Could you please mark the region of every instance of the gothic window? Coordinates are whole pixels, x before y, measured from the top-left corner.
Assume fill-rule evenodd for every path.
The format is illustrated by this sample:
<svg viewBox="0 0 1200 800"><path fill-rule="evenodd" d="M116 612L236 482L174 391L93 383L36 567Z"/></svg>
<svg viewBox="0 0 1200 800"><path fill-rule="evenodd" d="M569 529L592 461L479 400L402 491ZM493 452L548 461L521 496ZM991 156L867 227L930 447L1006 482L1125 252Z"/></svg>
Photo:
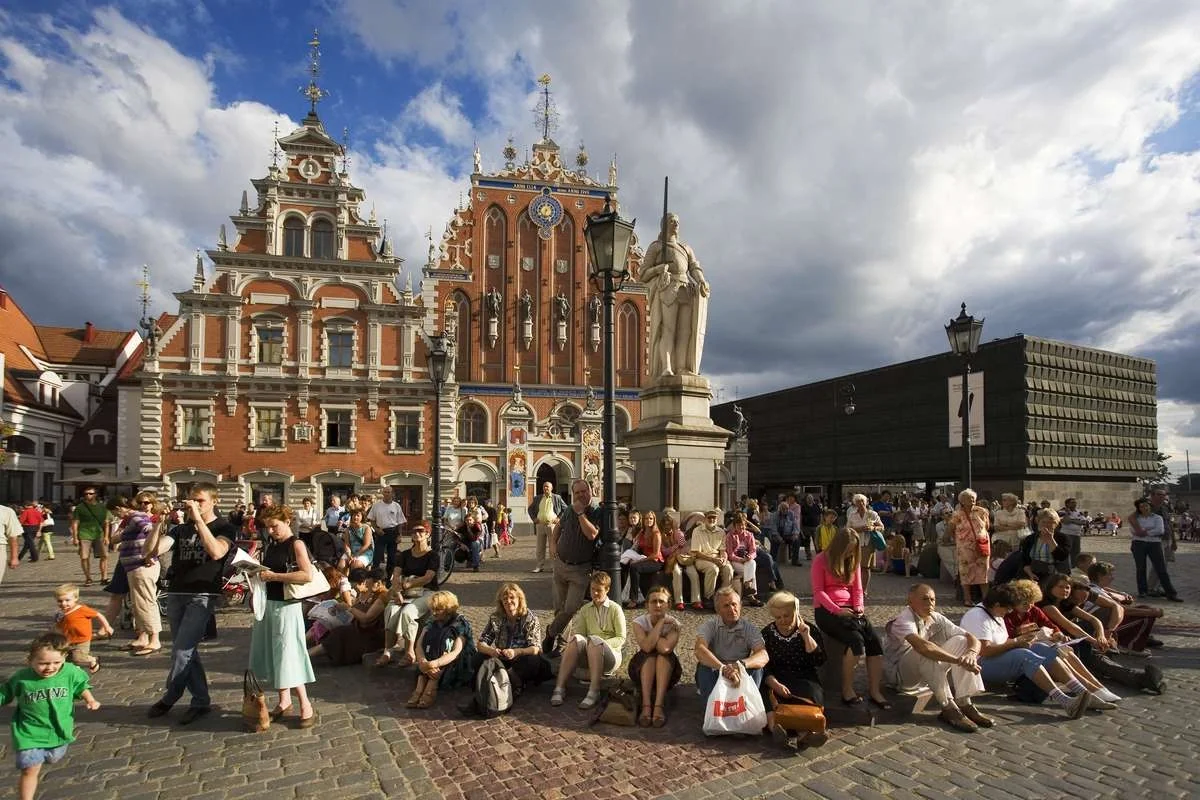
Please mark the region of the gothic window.
<svg viewBox="0 0 1200 800"><path fill-rule="evenodd" d="M296 216L289 216L283 222L283 255L291 257L303 257L304 253L305 226L303 220Z"/></svg>
<svg viewBox="0 0 1200 800"><path fill-rule="evenodd" d="M504 257L506 246L506 215L498 206L493 206L488 210L485 220L485 242L486 266L491 269L502 269L506 266Z"/></svg>
<svg viewBox="0 0 1200 800"><path fill-rule="evenodd" d="M311 257L319 259L335 259L334 227L332 223L325 219L317 219L312 224L312 238Z"/></svg>
<svg viewBox="0 0 1200 800"><path fill-rule="evenodd" d="M465 382L471 380L471 357L473 352L471 337L472 332L471 323L471 306L470 301L464 293L456 291L452 298L456 313L455 377L458 382Z"/></svg>
<svg viewBox="0 0 1200 800"><path fill-rule="evenodd" d="M618 383L623 386L637 385L637 379L640 372L640 347L641 339L640 320L637 308L631 302L624 302L618 310L616 322L617 356L616 370L618 374Z"/></svg>
<svg viewBox="0 0 1200 800"><path fill-rule="evenodd" d="M575 249L574 234L574 227L570 215L564 212L563 219L555 231L554 272L558 275L573 275Z"/></svg>
<svg viewBox="0 0 1200 800"><path fill-rule="evenodd" d="M353 365L354 345L354 332L342 331L327 332L329 349L328 366L334 368L349 368Z"/></svg>
<svg viewBox="0 0 1200 800"><path fill-rule="evenodd" d="M258 342L257 363L265 365L281 365L283 360L283 329L276 327L267 327L263 326L257 328L257 338Z"/></svg>
<svg viewBox="0 0 1200 800"><path fill-rule="evenodd" d="M463 443L487 443L487 417L486 412L480 405L469 403L462 407L459 413L458 424L458 442Z"/></svg>

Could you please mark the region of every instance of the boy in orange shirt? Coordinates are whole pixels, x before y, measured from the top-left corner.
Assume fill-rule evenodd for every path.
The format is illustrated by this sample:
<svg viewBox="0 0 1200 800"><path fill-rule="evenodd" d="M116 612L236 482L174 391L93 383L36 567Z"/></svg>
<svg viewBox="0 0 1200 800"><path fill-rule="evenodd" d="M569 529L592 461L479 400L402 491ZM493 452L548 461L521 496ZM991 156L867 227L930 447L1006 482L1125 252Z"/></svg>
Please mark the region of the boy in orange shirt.
<svg viewBox="0 0 1200 800"><path fill-rule="evenodd" d="M90 652L90 646L93 635L93 620L98 620L101 634L108 637L113 635L113 629L105 617L93 609L79 602L79 588L74 584L67 583L60 586L54 591L59 609L55 623L55 629L67 639L69 646L69 659L71 663L85 668L91 673L95 673L99 668L99 662Z"/></svg>

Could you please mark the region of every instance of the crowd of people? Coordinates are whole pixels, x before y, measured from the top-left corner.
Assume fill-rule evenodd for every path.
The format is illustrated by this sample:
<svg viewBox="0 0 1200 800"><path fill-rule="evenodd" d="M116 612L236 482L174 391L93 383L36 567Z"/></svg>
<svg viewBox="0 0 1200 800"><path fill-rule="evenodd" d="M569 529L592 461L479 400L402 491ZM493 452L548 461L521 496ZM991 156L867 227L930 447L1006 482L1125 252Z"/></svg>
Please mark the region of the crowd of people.
<svg viewBox="0 0 1200 800"><path fill-rule="evenodd" d="M430 709L441 690L470 686L488 661L498 661L518 696L529 686L554 681L549 704L562 705L575 678L587 688L578 705L587 710L604 703L604 689L624 669L639 698L636 725L665 726L669 691L682 680L680 611L711 611L691 641L697 694L705 704L720 684L760 694L768 710L763 731L785 746L814 747L826 742L825 689L837 690L840 704L890 710L889 686L902 693L930 690L945 724L966 732L995 725L973 703L987 685L1010 685L1019 700L1058 703L1068 717L1117 708L1120 699L1104 682L1158 694L1167 684L1153 663L1136 669L1114 658L1163 646L1152 634L1163 609L1139 602L1150 594L1148 564L1165 599L1179 601L1165 564L1178 542L1163 489L1139 500L1129 515L1137 594L1114 589L1115 566L1083 551L1075 501L1067 500L1061 513L1045 504L1027 510L1010 494L989 509L970 489L932 503L855 494L841 510L812 497L786 496L774 506L749 499L728 514L716 508L681 519L676 510L621 510L621 586L595 569L602 520L588 481L576 480L568 503L546 483L528 507L536 541L535 573L552 569L553 613L545 632L518 582L500 585L492 614L476 636L453 593L440 588L428 521L409 522L388 488L371 504L334 497L323 514L307 499L295 510L266 498L255 511L218 515L216 486L197 483L182 504L166 504L150 491L101 503L90 489L70 515L72 539L79 541L85 585L91 578L91 556L105 579L111 543L116 552L107 590L132 608L134 654L151 655L162 649L158 588L164 580L171 649L165 690L147 714L162 717L188 696L179 724L187 725L211 712L210 686L198 646L212 632L213 614L248 535L259 538L252 575L257 587L248 669L278 693L270 721L294 715L299 729L316 725L317 712L307 691L318 665L409 665L415 670L408 708ZM55 632L30 646L29 668L0 687L0 701L23 700L19 686L69 677L72 697L90 698L87 675L101 668L89 643L113 632L109 617L81 604L77 585L58 588ZM929 581L911 584L903 611L878 631L867 614L871 573L882 567L908 576L937 545L954 547L953 569L967 611L957 624L937 610L936 590ZM477 567L490 529L510 536L503 509L470 499L449 501L442 518L455 534L475 524L480 530L459 537L469 563ZM11 563L36 547L47 520L32 502L6 530ZM70 729L61 739L18 750L23 788L41 767L63 757ZM813 612L806 620L800 599L784 586L779 564L801 565L810 561ZM772 622L760 628L742 616L741 607L766 605ZM45 713L32 701L14 717L14 738L27 714ZM835 661L836 687L823 686L822 665ZM867 693L855 689L855 672L865 667ZM622 606L644 610L628 623ZM158 563L170 554L169 575Z"/></svg>

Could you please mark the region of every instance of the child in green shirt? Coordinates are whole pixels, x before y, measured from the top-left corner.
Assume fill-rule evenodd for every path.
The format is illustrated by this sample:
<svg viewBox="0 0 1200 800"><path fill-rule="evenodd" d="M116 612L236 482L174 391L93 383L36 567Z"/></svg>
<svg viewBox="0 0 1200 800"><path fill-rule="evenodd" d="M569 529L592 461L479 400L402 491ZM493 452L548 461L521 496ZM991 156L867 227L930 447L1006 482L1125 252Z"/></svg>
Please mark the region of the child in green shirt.
<svg viewBox="0 0 1200 800"><path fill-rule="evenodd" d="M69 647L65 637L52 632L40 637L31 644L27 659L28 667L21 670L0 685L0 707L16 700L17 706L11 721L12 745L20 773L18 788L20 800L32 800L36 794L42 763L57 763L65 756L69 743L74 741L74 702L82 697L88 709L94 711L101 707L91 693L87 674L77 666L65 663Z"/></svg>

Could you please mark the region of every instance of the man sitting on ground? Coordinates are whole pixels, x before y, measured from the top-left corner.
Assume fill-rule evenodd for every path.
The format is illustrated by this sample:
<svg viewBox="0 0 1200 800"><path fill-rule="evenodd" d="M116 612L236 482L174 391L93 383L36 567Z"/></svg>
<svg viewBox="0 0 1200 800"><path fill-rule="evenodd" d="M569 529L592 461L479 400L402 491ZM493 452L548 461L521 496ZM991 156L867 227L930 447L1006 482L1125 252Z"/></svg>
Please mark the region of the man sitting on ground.
<svg viewBox="0 0 1200 800"><path fill-rule="evenodd" d="M730 586L715 591L716 618L708 619L698 627L693 651L697 664L695 678L699 695L705 705L719 678L736 685L740 680L739 664L743 665L756 685L761 685L762 671L768 661L765 639L758 627L741 617L741 599Z"/></svg>
<svg viewBox="0 0 1200 800"><path fill-rule="evenodd" d="M970 699L972 695L982 693L984 689L978 658L981 648L980 640L935 610L936 598L933 588L927 584L916 584L910 588L907 597L907 607L887 625L888 636L885 644L885 666L889 679L902 692L917 692L923 685L929 687L942 709L939 719L962 731L973 732L980 727L993 727L994 721L979 712Z"/></svg>

